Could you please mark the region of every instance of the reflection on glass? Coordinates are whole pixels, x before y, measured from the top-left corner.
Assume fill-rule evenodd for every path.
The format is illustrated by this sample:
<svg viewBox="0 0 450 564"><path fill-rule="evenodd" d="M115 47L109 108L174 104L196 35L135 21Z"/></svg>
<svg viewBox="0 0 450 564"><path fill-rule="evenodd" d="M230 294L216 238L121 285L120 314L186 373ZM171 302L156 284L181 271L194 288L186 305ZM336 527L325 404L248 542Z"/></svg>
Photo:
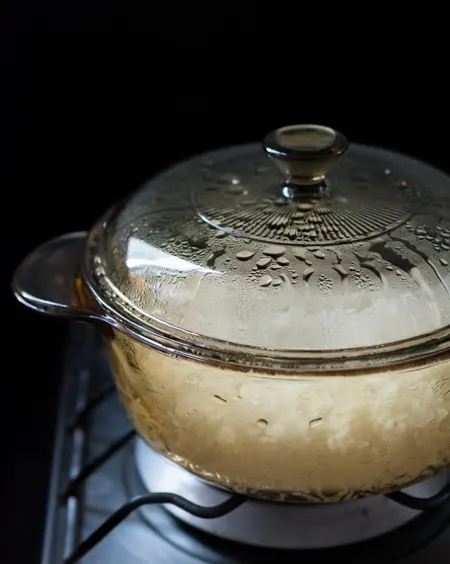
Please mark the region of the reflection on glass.
<svg viewBox="0 0 450 564"><path fill-rule="evenodd" d="M131 237L128 243L126 264L129 269L134 269L142 267L147 267L158 268L162 270L183 271L196 271L200 273L206 273L217 274L216 271L206 268L173 255L142 240Z"/></svg>

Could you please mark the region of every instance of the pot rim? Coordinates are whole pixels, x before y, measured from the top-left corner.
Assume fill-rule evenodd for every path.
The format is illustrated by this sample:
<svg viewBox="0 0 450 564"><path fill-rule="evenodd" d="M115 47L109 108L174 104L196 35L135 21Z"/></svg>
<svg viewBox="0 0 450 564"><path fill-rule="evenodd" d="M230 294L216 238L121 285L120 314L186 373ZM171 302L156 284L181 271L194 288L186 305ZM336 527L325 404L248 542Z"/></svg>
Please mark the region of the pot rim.
<svg viewBox="0 0 450 564"><path fill-rule="evenodd" d="M96 222L89 233L84 258L80 266L82 275L89 292L111 325L113 325L137 340L164 353L244 371L255 371L271 374L275 373L347 372L371 370L402 364L408 364L442 354L450 349L450 326L412 338L390 342L386 344L348 349L311 350L305 349L270 349L235 343L191 332L163 321L148 313L141 313L137 307L124 297L119 299L115 288L115 297L108 297L106 277L95 266L95 259L102 251L107 226L117 210L117 206L113 206Z"/></svg>

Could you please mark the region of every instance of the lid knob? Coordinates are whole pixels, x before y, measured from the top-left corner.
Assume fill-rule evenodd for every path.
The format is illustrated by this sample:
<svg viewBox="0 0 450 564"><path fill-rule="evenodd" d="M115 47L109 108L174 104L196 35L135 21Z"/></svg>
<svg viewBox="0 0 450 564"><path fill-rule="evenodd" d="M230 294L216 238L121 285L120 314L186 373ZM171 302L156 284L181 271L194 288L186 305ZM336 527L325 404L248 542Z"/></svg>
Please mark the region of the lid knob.
<svg viewBox="0 0 450 564"><path fill-rule="evenodd" d="M315 192L324 190L325 184L325 176L330 166L348 149L348 141L342 134L330 128L324 126L311 124L303 124L283 127L268 134L263 141L263 146L266 152L275 163L285 177L284 190L288 191Z"/></svg>

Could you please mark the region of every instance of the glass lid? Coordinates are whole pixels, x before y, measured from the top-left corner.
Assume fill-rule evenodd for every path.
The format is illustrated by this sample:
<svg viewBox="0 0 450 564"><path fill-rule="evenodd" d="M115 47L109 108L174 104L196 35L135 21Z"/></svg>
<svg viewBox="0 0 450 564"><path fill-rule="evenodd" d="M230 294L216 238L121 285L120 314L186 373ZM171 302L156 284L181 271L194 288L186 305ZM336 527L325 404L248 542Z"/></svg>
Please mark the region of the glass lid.
<svg viewBox="0 0 450 564"><path fill-rule="evenodd" d="M223 149L182 162L149 181L144 187L107 214L91 234L87 268L96 294L118 314L140 329L193 342L205 348L243 346L247 350L323 352L388 346L413 341L446 329L450 320L450 205L450 176L402 154L348 142L343 135L329 128L315 125L287 126L269 134L261 144L250 144Z"/></svg>

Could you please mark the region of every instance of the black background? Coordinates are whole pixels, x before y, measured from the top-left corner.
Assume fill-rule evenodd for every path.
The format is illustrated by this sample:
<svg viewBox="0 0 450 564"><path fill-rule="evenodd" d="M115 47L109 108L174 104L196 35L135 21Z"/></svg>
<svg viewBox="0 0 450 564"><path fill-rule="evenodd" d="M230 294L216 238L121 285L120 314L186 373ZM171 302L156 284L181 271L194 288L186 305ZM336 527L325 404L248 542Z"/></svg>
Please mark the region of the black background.
<svg viewBox="0 0 450 564"><path fill-rule="evenodd" d="M1 510L6 526L2 526L1 562L38 562L59 380L58 369L65 338L65 323L33 314L14 301L9 288L12 271L27 252L46 239L69 231L88 229L105 207L141 184L149 176L177 160L218 146L261 139L270 129L291 123L314 122L336 127L352 140L387 146L428 161L450 172L450 109L449 58L445 32L439 28L440 15L428 13L423 5L418 12L392 14L392 6L365 4L344 13L342 6L334 5L333 12L322 3L314 16L299 2L295 8L281 4L147 5L145 9L113 3L8 3L2 39L1 169L2 255L2 319L2 479Z"/></svg>

